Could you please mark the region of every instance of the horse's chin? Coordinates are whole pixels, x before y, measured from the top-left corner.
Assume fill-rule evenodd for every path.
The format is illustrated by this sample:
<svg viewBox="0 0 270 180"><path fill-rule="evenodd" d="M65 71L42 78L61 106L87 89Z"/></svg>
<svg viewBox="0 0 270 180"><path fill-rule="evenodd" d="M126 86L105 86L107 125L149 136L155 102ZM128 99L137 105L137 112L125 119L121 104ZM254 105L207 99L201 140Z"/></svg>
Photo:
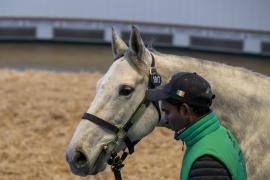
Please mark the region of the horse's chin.
<svg viewBox="0 0 270 180"><path fill-rule="evenodd" d="M104 162L102 165L98 165L93 167L92 168L87 170L82 170L84 171L80 170L81 171L74 170L71 168L72 173L78 176L80 176L84 177L90 175L94 175L98 174L98 173L103 171L106 167L106 165Z"/></svg>
<svg viewBox="0 0 270 180"><path fill-rule="evenodd" d="M106 169L108 159L111 157L111 152L109 153L104 152L106 151L101 151L96 160L96 161L93 166L90 170L88 174L89 175L95 175L100 172L101 172ZM121 148L124 148L121 146L119 146L117 150L119 150L120 152Z"/></svg>
<svg viewBox="0 0 270 180"><path fill-rule="evenodd" d="M98 173L103 171L103 169L104 171L107 165L107 162L105 158L101 158L103 159L98 159L94 165L89 171L88 175L96 175Z"/></svg>
<svg viewBox="0 0 270 180"><path fill-rule="evenodd" d="M106 163L101 163L99 164L98 164L94 166L89 169L81 170L80 171L76 170L75 170L71 168L72 173L78 176L82 176L82 177L90 175L95 175L104 170L105 170L106 166Z"/></svg>

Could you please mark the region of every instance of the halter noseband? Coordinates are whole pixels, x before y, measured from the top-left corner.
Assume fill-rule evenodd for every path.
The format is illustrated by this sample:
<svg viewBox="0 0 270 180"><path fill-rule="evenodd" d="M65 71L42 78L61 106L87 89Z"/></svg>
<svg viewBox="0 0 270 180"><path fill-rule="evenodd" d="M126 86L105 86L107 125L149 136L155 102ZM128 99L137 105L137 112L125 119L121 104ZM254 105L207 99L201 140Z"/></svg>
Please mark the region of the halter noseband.
<svg viewBox="0 0 270 180"><path fill-rule="evenodd" d="M122 180L120 171L123 166L124 166L123 162L130 153L131 155L134 151L134 147L140 140L133 142L130 139L127 135L127 134L129 130L136 121L139 120L150 103L154 103L153 104L157 111L159 116L159 122L161 118L161 113L158 102L156 101L154 102L150 101L144 97L142 101L134 112L131 116L129 120L123 126L119 127L104 120L92 114L88 113L84 113L82 119L91 121L92 122L113 132L116 134L116 139L110 142L105 146L104 145L103 151L107 152L111 152L111 156L109 160L108 159L108 164L112 166L112 169L114 173L115 177L116 180ZM155 60L153 55L151 53L152 60L151 67L149 73L149 78L148 89L152 89L160 85L161 83L161 78L157 71L155 67ZM125 142L127 149L128 147L128 153L127 151L126 153L125 148L121 157L117 155L116 151L115 149L116 145L120 145L119 139Z"/></svg>

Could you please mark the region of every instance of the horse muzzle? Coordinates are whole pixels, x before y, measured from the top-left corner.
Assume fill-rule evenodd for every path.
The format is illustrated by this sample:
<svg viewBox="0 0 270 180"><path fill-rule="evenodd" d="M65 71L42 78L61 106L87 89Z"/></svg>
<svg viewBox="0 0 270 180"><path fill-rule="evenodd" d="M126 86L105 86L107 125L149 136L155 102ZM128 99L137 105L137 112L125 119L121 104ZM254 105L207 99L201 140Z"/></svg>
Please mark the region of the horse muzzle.
<svg viewBox="0 0 270 180"><path fill-rule="evenodd" d="M68 148L67 152L66 153L66 161L68 162L70 169L71 170L73 174L80 176L94 175L101 171L105 169L107 160L109 157L103 149L103 148L100 149L98 153L94 153L98 155L96 155L90 159L88 155L84 151L79 149L73 150L73 151Z"/></svg>

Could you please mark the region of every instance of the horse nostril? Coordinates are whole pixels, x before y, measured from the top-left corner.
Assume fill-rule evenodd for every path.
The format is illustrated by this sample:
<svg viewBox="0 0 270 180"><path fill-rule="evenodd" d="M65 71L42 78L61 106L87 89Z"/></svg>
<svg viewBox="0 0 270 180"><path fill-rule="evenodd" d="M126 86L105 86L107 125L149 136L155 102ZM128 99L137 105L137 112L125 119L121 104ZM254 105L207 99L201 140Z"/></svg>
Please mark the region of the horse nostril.
<svg viewBox="0 0 270 180"><path fill-rule="evenodd" d="M73 160L74 163L77 168L81 168L85 166L87 163L87 158L85 154L83 152L79 151L75 151L74 153Z"/></svg>

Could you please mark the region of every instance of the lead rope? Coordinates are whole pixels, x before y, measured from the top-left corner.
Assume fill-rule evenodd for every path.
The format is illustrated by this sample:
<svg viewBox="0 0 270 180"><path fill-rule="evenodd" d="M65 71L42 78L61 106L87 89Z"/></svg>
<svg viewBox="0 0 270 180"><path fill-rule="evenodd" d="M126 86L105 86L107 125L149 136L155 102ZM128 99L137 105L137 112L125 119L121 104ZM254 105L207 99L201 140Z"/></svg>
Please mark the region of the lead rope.
<svg viewBox="0 0 270 180"><path fill-rule="evenodd" d="M124 166L123 161L125 160L129 153L124 150L122 155L121 156L121 157L117 155L117 153L116 152L112 153L112 154L109 160L108 159L108 164L111 165L111 168L114 174L115 180L122 180L121 173L121 168L125 167Z"/></svg>

